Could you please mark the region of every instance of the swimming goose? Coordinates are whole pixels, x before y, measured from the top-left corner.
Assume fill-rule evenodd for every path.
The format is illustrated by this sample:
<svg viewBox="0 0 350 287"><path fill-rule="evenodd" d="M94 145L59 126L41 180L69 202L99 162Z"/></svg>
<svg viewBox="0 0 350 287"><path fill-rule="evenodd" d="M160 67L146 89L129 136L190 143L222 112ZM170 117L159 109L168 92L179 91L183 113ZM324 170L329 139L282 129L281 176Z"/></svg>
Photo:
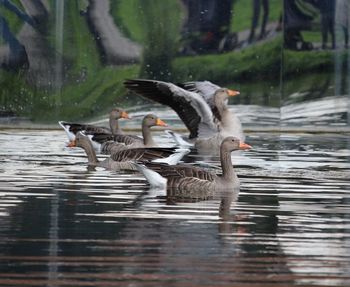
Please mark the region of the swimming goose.
<svg viewBox="0 0 350 287"><path fill-rule="evenodd" d="M148 114L143 118L142 125L142 138L135 135L112 135L104 133L95 133L92 138L93 144L101 153L106 154L110 154L113 152L127 148L146 147L156 147L157 145L154 141L151 132L151 127L156 126L162 126L166 127L168 125L154 114Z"/></svg>
<svg viewBox="0 0 350 287"><path fill-rule="evenodd" d="M116 135L119 134L123 134L123 132L119 126L118 120L122 118L126 119L130 119L129 114L122 109L118 108L113 108L109 115L109 122L110 128L103 127L87 124L83 124L60 121L58 122L60 126L64 129L71 144L75 137L78 132L83 130L90 134L99 133L103 133Z"/></svg>
<svg viewBox="0 0 350 287"><path fill-rule="evenodd" d="M211 198L216 192L233 192L239 190L239 180L232 165L231 152L235 150L243 150L252 148L247 144L242 142L238 139L234 137L226 137L220 145L220 158L222 170L222 175L217 175L216 173L200 168L184 164L173 166L167 166L162 164L148 163L144 165L134 164L140 172L142 172L152 187L165 187L172 190L172 194L182 198L201 199L206 199ZM237 191L236 198L238 195Z"/></svg>
<svg viewBox="0 0 350 287"><path fill-rule="evenodd" d="M228 136L234 136L243 141L244 137L241 124L237 116L230 112L227 106L228 97L238 95L239 92L220 87L208 81L200 82L192 82L176 85L171 83L153 80L136 79L134 80L126 80L124 83L125 87L148 99L167 105L173 109L179 116L190 132L189 139L195 139L195 143L196 147L210 148L219 147L223 139Z"/></svg>
<svg viewBox="0 0 350 287"><path fill-rule="evenodd" d="M91 135L86 135L81 132L78 132L75 140L72 145L78 147L83 148L88 158L88 165L94 167L102 167L107 169L116 171L121 170L136 170L135 166L132 162L149 162L153 161L158 163L171 164L177 164L178 162L189 150L181 150L173 148L141 148L125 149L114 153L108 158L102 161L98 160L90 139Z"/></svg>

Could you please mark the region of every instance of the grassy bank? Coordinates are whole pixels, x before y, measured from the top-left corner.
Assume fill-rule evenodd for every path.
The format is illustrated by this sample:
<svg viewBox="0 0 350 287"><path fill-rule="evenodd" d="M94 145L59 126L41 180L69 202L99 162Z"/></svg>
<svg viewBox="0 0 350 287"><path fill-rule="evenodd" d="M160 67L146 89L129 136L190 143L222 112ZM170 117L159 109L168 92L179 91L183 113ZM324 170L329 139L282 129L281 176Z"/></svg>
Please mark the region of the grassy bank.
<svg viewBox="0 0 350 287"><path fill-rule="evenodd" d="M284 76L298 76L302 74L308 74L312 72L321 73L333 73L336 62L341 64L347 62L348 53L347 50L336 50L302 51L298 51L284 50L283 55L283 72Z"/></svg>
<svg viewBox="0 0 350 287"><path fill-rule="evenodd" d="M231 21L230 28L231 32L239 32L251 28L253 12L253 1L241 0L235 0L233 6L233 13ZM282 12L283 7L282 2L284 1L278 0L269 0L269 22L278 22ZM263 10L261 6L259 23L261 23L262 19ZM260 31L261 30L257 30L255 35L259 35Z"/></svg>
<svg viewBox="0 0 350 287"><path fill-rule="evenodd" d="M122 84L124 79L139 77L140 65L132 65L123 67L107 67L97 66L93 71L92 67L86 71L86 78L78 82L67 83L59 92L47 92L27 85L21 74L13 74L2 71L0 75L1 92L2 100L1 105L13 110L18 114L28 116L35 121L50 122L59 119L75 120L89 118L105 112L112 106L116 105L129 106L133 104L132 99L125 98L126 92ZM315 71L332 72L335 58L334 52L328 51L297 52L291 51L283 51L284 59L282 63L281 39L277 39L272 42L238 51L217 55L203 55L188 57L176 57L172 63L172 81L179 82L193 80L209 80L218 84L228 86L232 85L237 86L241 85L248 87L250 83L266 82L268 92L268 86L278 86L280 81L280 74L282 69L284 77L288 79ZM341 58L345 60L345 54Z"/></svg>
<svg viewBox="0 0 350 287"><path fill-rule="evenodd" d="M174 78L178 81L185 81L191 79L195 80L202 79L209 79L214 82L225 84L235 81L244 81L242 82L265 80L278 81L280 76L282 49L282 42L281 38L274 41L242 50L223 54L205 55L201 56L176 58L173 63L173 68Z"/></svg>
<svg viewBox="0 0 350 287"><path fill-rule="evenodd" d="M162 70L166 65L166 71L170 81L179 82L194 80L209 80L220 85L236 87L244 92L246 96L241 98L241 103L260 104L278 106L280 98L279 92L281 75L289 80L294 77L314 72L332 73L336 60L346 61L346 52L337 55L338 51L283 51L281 36L264 44L251 46L244 49L220 54L188 56L176 56L169 52L178 43L180 7L176 1L172 0L174 15L164 13L161 18L156 16L163 13L164 7L162 1L158 1L157 9L148 10L149 22L158 19L161 24L167 19L172 22L173 32L164 34L160 32L169 32L170 24L166 27L147 25L141 26L142 17L135 18L135 8L142 0L132 0L128 1L112 1L111 11L119 25L125 24L123 31L133 39L145 45L154 62L144 57L140 64L109 67L102 64L99 51L94 37L88 27L86 18L79 12L81 8L80 1L65 1L63 48L62 54L64 75L62 88L51 89L33 86L26 82L26 72L12 73L0 70L0 105L7 110L11 110L20 116L26 116L35 121L49 123L58 120L84 120L106 112L113 106L129 107L137 101L137 97L128 98L122 83L127 78L139 78L142 71L141 65L147 65L157 71ZM251 5L247 5L243 14L243 0L236 0L235 5L236 11L234 17L236 22L242 17L240 24L235 26L238 30L249 28L251 19L248 15L251 11ZM50 0L52 17L48 31L48 49L57 50L54 19L55 11L54 1ZM270 8L270 19L279 15L279 5ZM152 39L154 33L163 39L164 43L157 39ZM166 59L159 57L162 53L171 55ZM169 35L174 37L175 44L168 39ZM146 38L146 33L153 33L151 37ZM241 8L241 14L237 14Z"/></svg>

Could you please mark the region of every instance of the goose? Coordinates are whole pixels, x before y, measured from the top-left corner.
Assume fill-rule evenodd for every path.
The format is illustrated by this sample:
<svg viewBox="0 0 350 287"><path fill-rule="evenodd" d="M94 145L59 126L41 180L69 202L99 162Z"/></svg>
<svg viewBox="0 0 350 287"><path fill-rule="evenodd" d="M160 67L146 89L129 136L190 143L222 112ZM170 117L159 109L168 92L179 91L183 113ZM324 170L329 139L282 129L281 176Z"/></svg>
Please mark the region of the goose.
<svg viewBox="0 0 350 287"><path fill-rule="evenodd" d="M189 139L192 140L197 148L214 148L218 149L223 139L228 136L233 136L243 141L245 139L240 121L237 116L230 112L227 106L228 97L239 95L239 91L234 91L226 88L222 88L208 81L200 82L192 82L176 85L172 83L154 80L138 79L129 79L124 81L125 87L134 92L146 98L171 107L178 115L184 123L190 132Z"/></svg>
<svg viewBox="0 0 350 287"><path fill-rule="evenodd" d="M119 126L118 120L122 118L126 119L130 119L128 113L122 109L118 108L113 108L109 114L109 122L110 128L103 127L87 124L83 124L61 121L58 122L60 126L64 129L67 135L69 142L68 146L75 140L75 136L78 132L83 130L91 134L98 133L103 133L116 135L119 134L123 134L123 132Z"/></svg>
<svg viewBox="0 0 350 287"><path fill-rule="evenodd" d="M79 147L85 150L88 160L88 165L91 167L102 167L106 169L117 171L122 170L136 170L135 166L132 162L143 162L154 161L155 163L168 164L176 164L180 161L183 156L189 152L189 150L182 149L168 148L140 148L126 149L115 152L111 156L107 158L102 161L98 160L96 153L92 145L91 140L92 135L87 135L82 132L78 132L74 141L71 147Z"/></svg>
<svg viewBox="0 0 350 287"><path fill-rule="evenodd" d="M232 165L231 152L235 150L243 150L250 149L251 146L234 137L226 137L222 142L220 146L220 158L222 170L222 175L218 175L215 173L205 169L186 164L179 164L175 166L168 166L163 164L153 163L139 164L134 162L134 165L144 176L148 181L152 187L165 188L173 192L170 194L185 198L210 199L215 193L222 192L234 192L237 199L240 183Z"/></svg>
<svg viewBox="0 0 350 287"><path fill-rule="evenodd" d="M154 114L148 114L143 118L142 125L142 138L135 135L119 135L121 134L114 135L103 133L95 133L91 139L96 150L100 151L103 154L110 154L116 151L129 148L144 147L158 147L154 140L151 133L151 127L156 126L162 126L166 127L168 125Z"/></svg>

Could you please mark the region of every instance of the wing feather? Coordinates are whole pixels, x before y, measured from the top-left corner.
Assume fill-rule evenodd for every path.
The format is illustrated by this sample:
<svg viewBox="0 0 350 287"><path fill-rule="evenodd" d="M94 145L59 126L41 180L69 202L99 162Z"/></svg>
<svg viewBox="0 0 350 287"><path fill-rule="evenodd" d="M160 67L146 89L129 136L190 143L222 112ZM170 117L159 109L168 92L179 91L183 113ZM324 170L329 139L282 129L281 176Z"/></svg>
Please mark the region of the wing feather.
<svg viewBox="0 0 350 287"><path fill-rule="evenodd" d="M175 148L133 148L131 149L125 149L112 154L111 157L114 161L120 162L127 161L131 161L148 162L152 160L161 158L165 158L169 156L175 152Z"/></svg>
<svg viewBox="0 0 350 287"><path fill-rule="evenodd" d="M204 98L197 93L182 88L174 84L160 81L136 79L138 80L127 80L123 83L128 89L137 93L146 98L171 107L179 116L189 130L190 132L190 138L197 137L202 125L202 130L206 130L206 132L214 133L217 131L217 127L213 120L213 113Z"/></svg>
<svg viewBox="0 0 350 287"><path fill-rule="evenodd" d="M76 135L77 133L81 131L85 131L89 134L98 133L111 133L110 129L108 128L102 127L86 124L73 123L67 122L63 122L62 120L61 124L65 126L69 126L69 131Z"/></svg>
<svg viewBox="0 0 350 287"><path fill-rule="evenodd" d="M184 164L180 164L173 166L166 165L162 164L150 163L146 166L157 172L162 176L169 179L170 178L195 178L212 182L217 176L215 173L207 170L189 165Z"/></svg>

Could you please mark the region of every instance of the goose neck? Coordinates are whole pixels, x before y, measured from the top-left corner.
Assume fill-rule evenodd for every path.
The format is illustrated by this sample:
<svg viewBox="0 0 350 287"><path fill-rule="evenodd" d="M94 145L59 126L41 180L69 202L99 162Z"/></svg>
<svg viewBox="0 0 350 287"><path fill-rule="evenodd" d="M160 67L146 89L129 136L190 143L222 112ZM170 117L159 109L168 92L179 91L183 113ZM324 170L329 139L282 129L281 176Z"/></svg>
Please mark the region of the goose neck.
<svg viewBox="0 0 350 287"><path fill-rule="evenodd" d="M80 145L84 150L85 151L88 158L88 161L89 165L97 165L99 162L97 158L95 150L94 150L92 145L90 141L88 140L83 140Z"/></svg>
<svg viewBox="0 0 350 287"><path fill-rule="evenodd" d="M153 140L153 136L152 138L150 127L144 123L142 125L142 134L144 142L144 145L147 146L153 146L155 145Z"/></svg>
<svg viewBox="0 0 350 287"><path fill-rule="evenodd" d="M221 147L220 156L221 163L223 174L223 178L227 180L232 180L234 177L234 171L232 163L231 154L232 153L226 150Z"/></svg>
<svg viewBox="0 0 350 287"><path fill-rule="evenodd" d="M110 128L113 135L120 134L122 133L121 128L120 130L118 119L110 117L109 121L110 125Z"/></svg>

